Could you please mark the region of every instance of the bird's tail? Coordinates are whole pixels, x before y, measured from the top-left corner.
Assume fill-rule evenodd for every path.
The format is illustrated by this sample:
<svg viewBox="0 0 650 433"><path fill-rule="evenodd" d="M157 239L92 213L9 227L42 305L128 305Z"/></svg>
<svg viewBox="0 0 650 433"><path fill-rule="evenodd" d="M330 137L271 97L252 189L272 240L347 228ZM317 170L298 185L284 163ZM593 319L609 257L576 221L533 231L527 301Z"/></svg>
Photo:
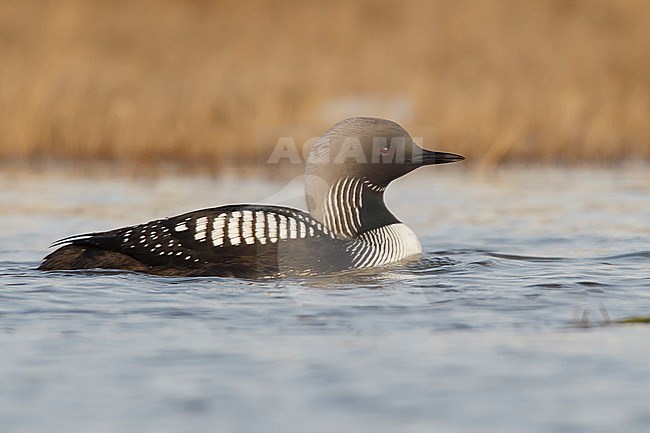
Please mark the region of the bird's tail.
<svg viewBox="0 0 650 433"><path fill-rule="evenodd" d="M150 267L135 259L122 253L86 245L67 244L59 248L45 257L38 269L46 271L59 270L96 269L122 269L140 272L151 272Z"/></svg>

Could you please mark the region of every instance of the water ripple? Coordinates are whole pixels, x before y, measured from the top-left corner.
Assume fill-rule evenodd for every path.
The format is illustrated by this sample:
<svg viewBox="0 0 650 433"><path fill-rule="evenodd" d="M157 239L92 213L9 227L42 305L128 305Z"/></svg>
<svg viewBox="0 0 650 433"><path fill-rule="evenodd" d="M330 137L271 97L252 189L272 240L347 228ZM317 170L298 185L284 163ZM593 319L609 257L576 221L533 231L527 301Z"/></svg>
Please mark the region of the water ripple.
<svg viewBox="0 0 650 433"><path fill-rule="evenodd" d="M617 173L577 198L562 196L583 183L583 175L565 183L554 176L530 183L527 174L506 185L440 177L435 182L414 183L409 191L425 195L433 184L449 198L434 202L436 214L412 211L426 253L419 262L307 279L239 280L228 278L169 278L118 272L37 272L35 268L53 234L99 225L88 216L77 216L72 224L55 215L25 215L0 222L11 229L0 232L0 384L0 431L141 431L241 431L313 431L324 425L342 431L431 431L432 418L438 431L646 431L650 383L647 319L650 314L650 282L648 269L647 218L624 210L627 203L647 203L640 188L631 194L616 182L628 173ZM412 196L396 197L396 206L413 206ZM83 204L70 194L49 199ZM449 417L463 421L462 428L447 428ZM139 199L150 200L150 187L142 188ZM112 210L131 216L132 207ZM538 194L549 182L553 184L545 196ZM224 193L214 181L209 191ZM179 189L185 198L191 181ZM94 185L105 191L114 185ZM146 202L156 209L163 203Z"/></svg>

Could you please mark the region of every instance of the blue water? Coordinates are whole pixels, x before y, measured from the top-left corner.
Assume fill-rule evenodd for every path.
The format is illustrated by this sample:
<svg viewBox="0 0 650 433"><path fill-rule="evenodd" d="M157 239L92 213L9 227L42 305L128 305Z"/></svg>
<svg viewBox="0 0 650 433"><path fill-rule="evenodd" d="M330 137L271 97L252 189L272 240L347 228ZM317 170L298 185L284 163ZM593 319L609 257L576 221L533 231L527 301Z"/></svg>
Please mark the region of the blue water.
<svg viewBox="0 0 650 433"><path fill-rule="evenodd" d="M227 176L217 179L199 177L117 178L109 175L73 176L65 173L0 173L0 425L1 432L524 432L647 432L650 425L650 326L608 323L631 316L650 316L650 169L634 165L623 169L567 169L511 168L484 174L450 167L414 173L392 185L386 195L390 208L420 235L426 254L420 262L388 269L323 278L258 281L217 278L166 278L115 272L38 272L34 270L52 240L71 234L111 228L203 207L246 201L301 205L300 178L289 182Z"/></svg>

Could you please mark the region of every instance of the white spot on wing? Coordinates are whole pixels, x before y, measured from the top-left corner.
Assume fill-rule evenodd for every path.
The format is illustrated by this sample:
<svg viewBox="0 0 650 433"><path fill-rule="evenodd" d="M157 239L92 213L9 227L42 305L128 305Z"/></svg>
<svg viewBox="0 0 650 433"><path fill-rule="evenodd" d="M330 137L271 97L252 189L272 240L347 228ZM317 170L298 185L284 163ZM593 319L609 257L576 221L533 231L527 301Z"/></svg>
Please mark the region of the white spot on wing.
<svg viewBox="0 0 650 433"><path fill-rule="evenodd" d="M228 224L228 235L231 245L236 246L241 244L242 240L239 226L239 222L242 214L238 211L232 213L229 219Z"/></svg>
<svg viewBox="0 0 650 433"><path fill-rule="evenodd" d="M279 221L279 238L282 239L287 239L288 235L287 226L287 218L283 215L278 215Z"/></svg>
<svg viewBox="0 0 650 433"><path fill-rule="evenodd" d="M207 217L201 217L197 219L196 224L195 240L200 241L202 242L206 240L207 226Z"/></svg>
<svg viewBox="0 0 650 433"><path fill-rule="evenodd" d="M289 218L289 236L291 239L295 239L298 237L297 224L296 220L293 218Z"/></svg>
<svg viewBox="0 0 650 433"><path fill-rule="evenodd" d="M218 217L214 219L213 224L212 234L211 235L214 247L223 246L225 233L224 233L226 214L221 212Z"/></svg>
<svg viewBox="0 0 650 433"><path fill-rule="evenodd" d="M244 211L243 213L242 230L242 234L247 245L254 244L255 240L253 233L253 212L249 211Z"/></svg>
<svg viewBox="0 0 650 433"><path fill-rule="evenodd" d="M261 244L266 244L267 240L265 234L265 214L261 211L257 211L255 215L255 236Z"/></svg>
<svg viewBox="0 0 650 433"><path fill-rule="evenodd" d="M278 238L278 230L277 221L274 214L268 213L266 215L267 219L268 231L268 233L270 241L273 243L277 242Z"/></svg>

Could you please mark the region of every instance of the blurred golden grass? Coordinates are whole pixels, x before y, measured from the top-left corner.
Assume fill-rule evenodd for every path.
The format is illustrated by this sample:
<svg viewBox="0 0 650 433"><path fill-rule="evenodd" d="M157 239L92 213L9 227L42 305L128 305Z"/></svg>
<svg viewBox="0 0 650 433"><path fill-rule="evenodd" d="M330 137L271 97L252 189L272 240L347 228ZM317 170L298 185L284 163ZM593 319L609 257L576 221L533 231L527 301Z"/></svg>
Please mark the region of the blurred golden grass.
<svg viewBox="0 0 650 433"><path fill-rule="evenodd" d="M170 162L205 168L235 161L250 161L269 152L280 134L296 136L297 143L321 132L336 120L338 105L348 114L390 116L415 134L426 134L424 146L463 153L472 161L488 166L505 161L573 162L650 159L650 3L644 0L494 0L274 2L244 1L13 0L0 2L0 161L113 161L131 164Z"/></svg>

